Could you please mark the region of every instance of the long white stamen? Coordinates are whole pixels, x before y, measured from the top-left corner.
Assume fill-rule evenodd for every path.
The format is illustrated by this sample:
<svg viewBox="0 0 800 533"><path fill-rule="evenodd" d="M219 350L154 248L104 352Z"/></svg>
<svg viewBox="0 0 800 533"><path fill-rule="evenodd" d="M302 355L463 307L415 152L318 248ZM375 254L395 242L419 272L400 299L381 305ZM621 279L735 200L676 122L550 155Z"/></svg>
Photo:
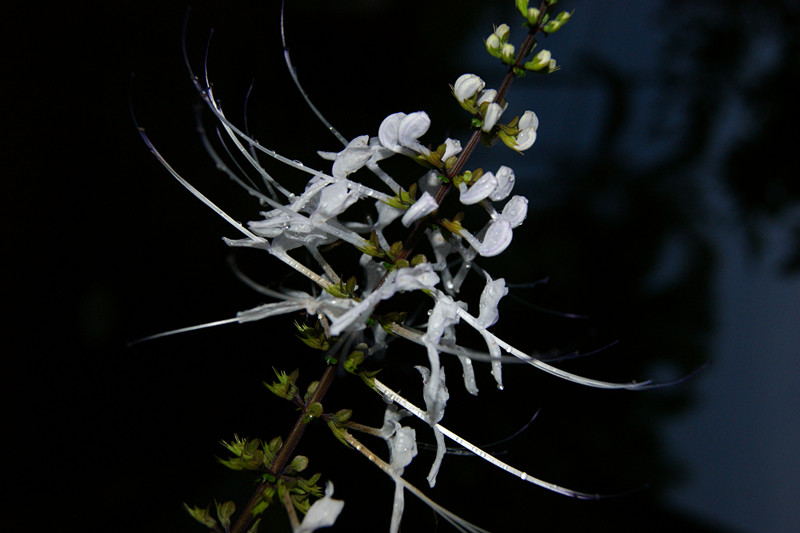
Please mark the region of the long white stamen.
<svg viewBox="0 0 800 533"><path fill-rule="evenodd" d="M563 495L583 499L599 499L599 495L575 491L534 477L500 460L441 425L437 423L435 427L443 434L472 453L504 471L513 475L522 480ZM422 420L427 422L426 412L422 410L401 396L378 380L374 379L375 388L386 398L396 403Z"/></svg>

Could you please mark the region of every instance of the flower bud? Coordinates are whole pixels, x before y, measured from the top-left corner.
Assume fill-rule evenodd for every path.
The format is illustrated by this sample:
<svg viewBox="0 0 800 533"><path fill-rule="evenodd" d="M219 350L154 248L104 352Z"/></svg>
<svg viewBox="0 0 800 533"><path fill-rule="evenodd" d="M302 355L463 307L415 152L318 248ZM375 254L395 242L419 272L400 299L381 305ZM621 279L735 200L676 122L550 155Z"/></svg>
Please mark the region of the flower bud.
<svg viewBox="0 0 800 533"><path fill-rule="evenodd" d="M454 87L454 94L459 102L463 102L466 100L471 98L485 87L485 83L481 78L473 74L462 74L456 81Z"/></svg>
<svg viewBox="0 0 800 533"><path fill-rule="evenodd" d="M439 207L436 201L430 193L425 192L405 213L402 219L402 224L406 227L410 227L411 224L433 212Z"/></svg>
<svg viewBox="0 0 800 533"><path fill-rule="evenodd" d="M501 52L501 56L504 62L509 63L513 63L515 59L515 48L511 43L507 43L502 46Z"/></svg>
<svg viewBox="0 0 800 533"><path fill-rule="evenodd" d="M535 55L532 59L524 64L526 69L532 71L538 71L548 66L551 59L551 52L548 50L542 50Z"/></svg>
<svg viewBox="0 0 800 533"><path fill-rule="evenodd" d="M499 37L493 33L485 40L485 44L486 48L490 55L498 58L501 56L501 52L502 44Z"/></svg>
<svg viewBox="0 0 800 533"><path fill-rule="evenodd" d="M500 39L501 43L505 44L510 34L510 29L507 24L503 23L495 28L494 34Z"/></svg>
<svg viewBox="0 0 800 533"><path fill-rule="evenodd" d="M483 132L488 132L492 130L496 124L502 113L504 109L497 103L493 103L495 102L489 104L486 110L482 127Z"/></svg>

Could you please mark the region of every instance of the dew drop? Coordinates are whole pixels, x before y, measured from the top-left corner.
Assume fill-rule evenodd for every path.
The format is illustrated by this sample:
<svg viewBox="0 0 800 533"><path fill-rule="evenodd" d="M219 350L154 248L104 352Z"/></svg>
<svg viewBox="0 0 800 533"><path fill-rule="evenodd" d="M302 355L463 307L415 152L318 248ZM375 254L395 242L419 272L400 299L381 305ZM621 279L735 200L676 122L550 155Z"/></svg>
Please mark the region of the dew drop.
<svg viewBox="0 0 800 533"><path fill-rule="evenodd" d="M450 280L449 280L445 282L445 286L447 290L452 291L454 288L454 283Z"/></svg>
<svg viewBox="0 0 800 533"><path fill-rule="evenodd" d="M297 160L293 160L293 163L299 166L303 167L304 165L301 161Z"/></svg>
<svg viewBox="0 0 800 533"><path fill-rule="evenodd" d="M523 472L520 477L523 481L527 481L528 476L527 473L525 473Z"/></svg>

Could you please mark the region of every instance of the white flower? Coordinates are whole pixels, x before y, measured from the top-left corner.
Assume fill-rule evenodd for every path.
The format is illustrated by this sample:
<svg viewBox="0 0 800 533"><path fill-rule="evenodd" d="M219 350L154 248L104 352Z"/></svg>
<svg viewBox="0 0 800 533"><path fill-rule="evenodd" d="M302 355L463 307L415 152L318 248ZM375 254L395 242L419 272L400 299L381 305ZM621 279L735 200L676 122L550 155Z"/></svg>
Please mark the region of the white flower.
<svg viewBox="0 0 800 533"><path fill-rule="evenodd" d="M481 243L476 248L479 254L484 257L491 257L501 254L508 246L512 239L513 233L511 224L505 220L499 219L491 224L487 230Z"/></svg>
<svg viewBox="0 0 800 533"><path fill-rule="evenodd" d="M492 102L487 107L484 118L483 124L481 129L485 132L489 132L496 124L503 112L503 109L500 104Z"/></svg>
<svg viewBox="0 0 800 533"><path fill-rule="evenodd" d="M501 166L495 175L497 182L497 186L493 192L489 195L489 199L493 201L499 201L504 199L509 195L515 184L515 174L513 170L506 166Z"/></svg>
<svg viewBox="0 0 800 533"><path fill-rule="evenodd" d="M476 106L479 106L485 102L492 102L495 98L498 92L494 89L488 89L481 92L476 102Z"/></svg>
<svg viewBox="0 0 800 533"><path fill-rule="evenodd" d="M403 216L402 223L406 227L410 227L411 224L424 217L436 210L439 206L433 196L429 192L424 192L422 196L413 204L409 208Z"/></svg>
<svg viewBox="0 0 800 533"><path fill-rule="evenodd" d="M510 199L504 207L502 213L498 216L498 220L505 220L510 224L511 228L515 228L522 224L527 215L528 199L522 196L516 195Z"/></svg>
<svg viewBox="0 0 800 533"><path fill-rule="evenodd" d="M332 175L336 178L341 179L363 167L372 156L375 151L375 149L368 146L369 135L366 135L357 137L350 142L347 147L336 155L332 170Z"/></svg>
<svg viewBox="0 0 800 533"><path fill-rule="evenodd" d="M345 502L341 500L336 500L332 498L333 490L333 484L329 481L326 486L325 496L314 502L309 509L298 528L294 529L294 533L311 533L319 528L328 527L334 524L342 510Z"/></svg>
<svg viewBox="0 0 800 533"><path fill-rule="evenodd" d="M462 74L456 81L454 87L454 94L459 102L463 102L466 100L471 98L485 87L485 83L481 78L473 74Z"/></svg>
<svg viewBox="0 0 800 533"><path fill-rule="evenodd" d="M486 273L487 282L482 292L480 297L478 322L482 328L487 328L495 324L499 317L498 305L500 300L509 293L503 278L494 280Z"/></svg>
<svg viewBox="0 0 800 533"><path fill-rule="evenodd" d="M358 193L348 189L348 184L344 181L339 181L325 186L319 193L319 200L316 209L311 213L310 218L312 222L323 222L337 216L342 213L351 205L359 199Z"/></svg>
<svg viewBox="0 0 800 533"><path fill-rule="evenodd" d="M447 161L447 159L460 153L462 149L460 141L449 138L447 138L445 142L446 147L443 155L441 159L443 161Z"/></svg>
<svg viewBox="0 0 800 533"><path fill-rule="evenodd" d="M395 152L410 155L417 153L429 154L429 151L416 140L429 130L430 119L425 111L419 111L407 115L401 112L390 115L382 122L379 128L379 140L383 146Z"/></svg>
<svg viewBox="0 0 800 533"><path fill-rule="evenodd" d="M533 111L525 111L525 112L519 121L517 127L520 131L516 138L514 148L519 151L524 151L531 147L535 141L537 136L538 122L538 118Z"/></svg>
<svg viewBox="0 0 800 533"><path fill-rule="evenodd" d="M488 172L484 174L469 188L462 182L459 187L460 195L460 202L465 205L470 205L475 204L489 197L498 187L498 182L493 173Z"/></svg>

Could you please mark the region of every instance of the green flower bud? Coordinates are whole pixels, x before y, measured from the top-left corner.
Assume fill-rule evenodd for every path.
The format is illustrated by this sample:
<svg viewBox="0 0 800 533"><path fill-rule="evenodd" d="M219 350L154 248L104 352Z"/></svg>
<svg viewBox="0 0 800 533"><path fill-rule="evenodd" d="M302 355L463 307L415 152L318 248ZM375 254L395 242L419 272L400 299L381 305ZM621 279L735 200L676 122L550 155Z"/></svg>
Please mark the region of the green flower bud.
<svg viewBox="0 0 800 533"><path fill-rule="evenodd" d="M510 33L510 29L508 25L503 23L495 28L494 34L500 39L500 42L504 44L508 40Z"/></svg>
<svg viewBox="0 0 800 533"><path fill-rule="evenodd" d="M528 10L529 0L516 0L516 6L518 10L523 17L527 17Z"/></svg>
<svg viewBox="0 0 800 533"><path fill-rule="evenodd" d="M502 44L499 37L493 33L485 41L485 45L488 52L494 57L501 58L501 52Z"/></svg>
<svg viewBox="0 0 800 533"><path fill-rule="evenodd" d="M548 50L542 50L535 55L532 59L524 64L525 68L532 71L538 71L550 66L549 65L551 60L551 52Z"/></svg>

